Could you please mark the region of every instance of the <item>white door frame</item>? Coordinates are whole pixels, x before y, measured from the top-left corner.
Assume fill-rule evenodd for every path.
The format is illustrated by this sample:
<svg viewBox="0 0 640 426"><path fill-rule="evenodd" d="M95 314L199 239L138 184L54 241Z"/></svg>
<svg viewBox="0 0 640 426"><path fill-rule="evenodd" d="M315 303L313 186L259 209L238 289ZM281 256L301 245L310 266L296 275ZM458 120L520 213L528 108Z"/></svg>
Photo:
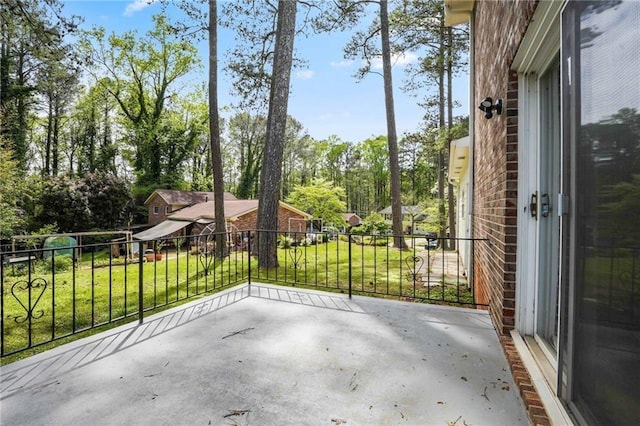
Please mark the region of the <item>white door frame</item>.
<svg viewBox="0 0 640 426"><path fill-rule="evenodd" d="M518 191L517 245L516 260L518 266L516 272L516 330L523 335L533 335L535 331L535 306L539 259L538 254L538 221L532 218L530 208L531 195L537 191L540 186L539 170L540 160L540 107L539 76L543 74L557 56L560 48L560 13L564 5L564 1L540 2L511 67L518 72ZM540 194L538 194L538 206L540 202Z"/></svg>

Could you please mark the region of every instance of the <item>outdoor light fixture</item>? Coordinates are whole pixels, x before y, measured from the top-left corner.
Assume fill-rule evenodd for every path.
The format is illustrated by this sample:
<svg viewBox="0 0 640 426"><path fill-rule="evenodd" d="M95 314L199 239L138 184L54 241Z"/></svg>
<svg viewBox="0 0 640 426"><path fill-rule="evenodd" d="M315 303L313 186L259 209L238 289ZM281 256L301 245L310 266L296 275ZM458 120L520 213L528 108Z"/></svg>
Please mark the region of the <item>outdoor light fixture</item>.
<svg viewBox="0 0 640 426"><path fill-rule="evenodd" d="M478 108L484 112L485 112L485 118L490 119L493 117L493 111L495 111L497 115L501 115L502 111L502 99L497 100L496 104L493 104L493 100L490 96L483 99Z"/></svg>

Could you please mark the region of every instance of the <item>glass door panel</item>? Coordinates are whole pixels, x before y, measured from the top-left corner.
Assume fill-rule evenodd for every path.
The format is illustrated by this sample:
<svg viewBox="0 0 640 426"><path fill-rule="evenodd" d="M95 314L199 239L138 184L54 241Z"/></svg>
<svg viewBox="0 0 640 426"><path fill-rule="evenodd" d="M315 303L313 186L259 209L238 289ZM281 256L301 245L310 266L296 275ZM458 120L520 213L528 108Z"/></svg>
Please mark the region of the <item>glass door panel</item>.
<svg viewBox="0 0 640 426"><path fill-rule="evenodd" d="M555 365L558 337L558 300L560 281L559 272L560 248L560 218L557 211L556 202L561 191L560 184L561 170L560 151L560 62L557 58L539 80L540 94L540 128L539 203L540 203L538 232L539 244L538 282L536 298L536 337L545 347L547 353L552 357L551 362Z"/></svg>
<svg viewBox="0 0 640 426"><path fill-rule="evenodd" d="M572 361L570 398L589 424L640 424L640 135L640 1L576 1L569 4L564 14L563 31L574 34L563 53L563 58L573 67L562 98L572 100L564 110L575 160L572 214L575 236L571 252L573 268L572 288L574 297L571 321Z"/></svg>

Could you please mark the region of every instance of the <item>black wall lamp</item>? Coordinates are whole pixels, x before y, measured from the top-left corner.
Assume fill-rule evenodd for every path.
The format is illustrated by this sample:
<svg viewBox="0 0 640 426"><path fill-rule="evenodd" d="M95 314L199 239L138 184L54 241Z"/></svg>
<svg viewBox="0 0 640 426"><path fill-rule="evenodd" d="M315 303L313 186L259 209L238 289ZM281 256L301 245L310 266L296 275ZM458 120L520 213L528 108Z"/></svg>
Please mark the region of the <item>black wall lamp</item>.
<svg viewBox="0 0 640 426"><path fill-rule="evenodd" d="M485 118L490 119L493 117L493 110L497 115L501 115L502 111L502 99L498 99L494 105L493 100L490 96L483 99L478 108L484 112L485 112Z"/></svg>

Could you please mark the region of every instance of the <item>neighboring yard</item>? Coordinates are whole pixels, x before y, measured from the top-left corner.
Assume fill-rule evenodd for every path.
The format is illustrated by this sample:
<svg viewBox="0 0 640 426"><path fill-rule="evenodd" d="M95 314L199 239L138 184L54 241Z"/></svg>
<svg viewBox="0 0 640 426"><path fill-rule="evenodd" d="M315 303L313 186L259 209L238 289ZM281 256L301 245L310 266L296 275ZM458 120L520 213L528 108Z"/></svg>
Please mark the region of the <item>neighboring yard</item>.
<svg viewBox="0 0 640 426"><path fill-rule="evenodd" d="M139 303L138 295L140 272L143 284L143 308L146 312L159 310L249 280L249 257L247 251L234 251L222 261L213 261L212 257L202 257L186 251L164 250L164 260L139 264L137 259L125 264L122 258L110 258L108 248L94 253L84 253L74 270L71 266L71 259L56 258L56 273L51 273L51 261L41 260L31 263L31 296L27 287L29 268L5 267L2 284L3 354L64 337L102 325L106 327L137 319ZM401 252L383 243L385 238L377 246L359 244L338 240L315 245L278 249L280 268L259 269L255 258L251 257L251 281L291 285L348 293L351 278L353 293L411 300L431 299L466 304L473 304L473 298L463 277L444 276L444 285L424 286L419 276L414 280L413 272L422 265L422 272L427 275L426 264L414 263L414 257L423 247ZM58 343L49 344L4 358L3 364L42 350ZM29 305L32 312L30 321L26 315ZM443 255L442 250L430 254ZM207 274L204 267L208 264L210 268Z"/></svg>

